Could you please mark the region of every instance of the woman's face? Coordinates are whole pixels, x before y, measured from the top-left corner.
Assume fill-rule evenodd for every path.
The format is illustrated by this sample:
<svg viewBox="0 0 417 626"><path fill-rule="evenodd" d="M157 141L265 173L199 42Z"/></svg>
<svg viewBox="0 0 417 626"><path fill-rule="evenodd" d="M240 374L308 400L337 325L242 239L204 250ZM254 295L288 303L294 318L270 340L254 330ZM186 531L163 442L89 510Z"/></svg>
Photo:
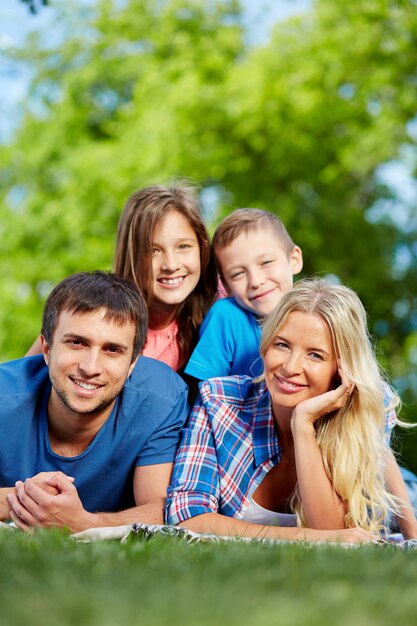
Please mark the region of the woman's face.
<svg viewBox="0 0 417 626"><path fill-rule="evenodd" d="M275 336L264 357L265 382L272 398L273 409L282 407L293 408L302 401L319 395L328 391L335 386L335 380L338 370L337 359L334 349L330 330L326 321L318 315L295 311L290 313L286 321L277 331Z"/></svg>
<svg viewBox="0 0 417 626"><path fill-rule="evenodd" d="M152 249L153 292L155 300L161 304L176 307L184 301L196 287L200 278L201 271L200 254L200 246L195 232L186 218L179 212L172 210L160 221L153 238Z"/></svg>

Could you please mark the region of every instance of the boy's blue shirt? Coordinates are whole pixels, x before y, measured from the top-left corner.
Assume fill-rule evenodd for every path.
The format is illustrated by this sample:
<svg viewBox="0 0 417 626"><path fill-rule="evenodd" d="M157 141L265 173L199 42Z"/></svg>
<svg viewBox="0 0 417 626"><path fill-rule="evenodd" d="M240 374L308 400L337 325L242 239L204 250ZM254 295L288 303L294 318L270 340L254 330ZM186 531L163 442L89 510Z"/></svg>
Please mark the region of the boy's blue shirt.
<svg viewBox="0 0 417 626"><path fill-rule="evenodd" d="M213 377L236 375L247 375L253 377L260 375L263 370L263 366L259 351L261 332L259 320L254 314L241 307L234 298L225 298L214 303L201 325L199 342L193 352L185 369L185 373L200 380L206 380Z"/></svg>

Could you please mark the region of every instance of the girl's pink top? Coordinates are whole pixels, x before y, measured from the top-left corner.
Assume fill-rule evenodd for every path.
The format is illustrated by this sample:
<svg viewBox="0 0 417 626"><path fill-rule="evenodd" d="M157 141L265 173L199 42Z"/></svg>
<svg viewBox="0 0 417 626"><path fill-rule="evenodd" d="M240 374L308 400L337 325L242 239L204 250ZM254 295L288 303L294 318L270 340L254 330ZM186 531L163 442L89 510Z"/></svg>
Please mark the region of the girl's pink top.
<svg viewBox="0 0 417 626"><path fill-rule="evenodd" d="M156 330L154 329L148 329L147 338L143 351L144 356L150 357L163 362L170 366L177 371L181 365L181 360L180 349L178 341L178 323L175 318L172 323L165 328Z"/></svg>
<svg viewBox="0 0 417 626"><path fill-rule="evenodd" d="M148 328L147 339L143 351L144 356L150 357L163 362L170 366L177 372L184 363L181 358L180 349L178 341L178 323L175 318L167 328L157 330ZM217 300L228 296L228 295L219 277L218 286L218 291Z"/></svg>
<svg viewBox="0 0 417 626"><path fill-rule="evenodd" d="M222 282L220 277L218 278L217 293L217 298L215 299L219 300L230 296L228 294L224 285Z"/></svg>

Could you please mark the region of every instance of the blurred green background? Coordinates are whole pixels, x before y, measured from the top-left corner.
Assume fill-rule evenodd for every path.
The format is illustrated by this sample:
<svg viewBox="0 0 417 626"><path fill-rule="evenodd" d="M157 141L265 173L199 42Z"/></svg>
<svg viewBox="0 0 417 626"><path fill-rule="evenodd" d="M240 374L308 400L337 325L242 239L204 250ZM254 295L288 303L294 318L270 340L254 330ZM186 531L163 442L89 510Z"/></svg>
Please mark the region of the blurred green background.
<svg viewBox="0 0 417 626"><path fill-rule="evenodd" d="M47 27L26 38L24 47L2 46L0 58L30 68L31 81L28 99L13 135L0 148L0 361L22 356L39 332L42 306L52 286L72 271L111 268L117 221L126 198L143 185L185 177L199 185L206 218L211 228L225 213L237 207L262 207L278 213L305 254L304 275L331 275L355 289L364 301L382 361L403 398L402 417L417 422L417 187L414 177L417 160L417 4L415 0L315 0L291 17L278 17L277 4L286 13L291 2L262 2L269 24L262 37L254 37L254 25L248 18L248 5L234 0L73 0L56 0L38 10L54 14ZM417 471L417 434L410 433L400 445L408 467Z"/></svg>

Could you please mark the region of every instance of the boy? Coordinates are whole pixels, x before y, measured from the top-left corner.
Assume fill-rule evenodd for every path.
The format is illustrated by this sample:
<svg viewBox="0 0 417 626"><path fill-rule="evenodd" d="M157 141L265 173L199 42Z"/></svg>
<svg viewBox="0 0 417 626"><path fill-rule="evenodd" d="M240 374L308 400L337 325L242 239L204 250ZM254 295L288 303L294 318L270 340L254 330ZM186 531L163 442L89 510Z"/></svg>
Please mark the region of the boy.
<svg viewBox="0 0 417 626"><path fill-rule="evenodd" d="M236 210L225 218L216 229L213 240L213 246L221 278L229 297L218 301L211 307L200 329L200 339L185 369L186 374L198 380L204 380L216 376L239 375L259 376L262 371L262 363L259 355L260 323L264 317L270 313L293 284L293 276L300 272L303 264L301 250L292 240L280 219L268 211L244 208Z"/></svg>

